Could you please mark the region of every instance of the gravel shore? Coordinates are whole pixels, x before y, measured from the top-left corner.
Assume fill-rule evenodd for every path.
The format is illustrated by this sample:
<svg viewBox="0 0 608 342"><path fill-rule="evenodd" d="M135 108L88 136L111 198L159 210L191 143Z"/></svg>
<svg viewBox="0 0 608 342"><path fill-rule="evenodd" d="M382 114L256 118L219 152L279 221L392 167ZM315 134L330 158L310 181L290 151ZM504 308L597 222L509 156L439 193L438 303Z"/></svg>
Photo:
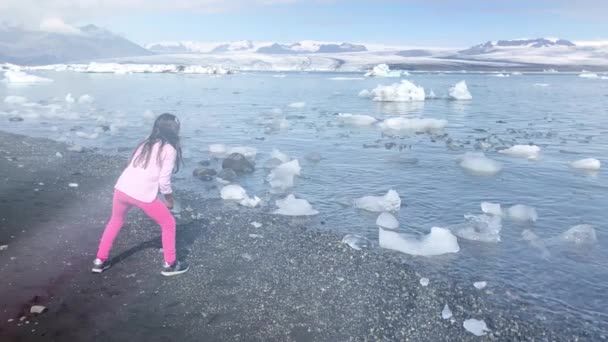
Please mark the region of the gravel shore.
<svg viewBox="0 0 608 342"><path fill-rule="evenodd" d="M110 214L112 187L127 160L90 152L70 152L61 143L0 132L0 201L0 245L8 246L0 252L0 341L397 341L568 341L601 340L604 336L587 336L583 326L575 331L525 317L525 308L516 304L507 312L494 307L491 294L445 277L431 278L428 287L420 284L422 273L398 253L374 248L356 252L340 242L342 237L317 227L319 219L293 219L270 214L268 210L237 207L218 200L202 200L192 193L177 190L183 209L178 221L177 238L178 257L191 264L191 270L182 276L167 278L161 276L160 229L140 212L132 211L113 249L113 267L101 275L91 275L90 269L101 233ZM484 319L491 332L479 338L463 328L463 321L470 318ZM30 314L31 305L44 305L49 311L39 315ZM451 319L442 319L441 310L448 303L454 315ZM263 225L256 229L251 222L258 222Z"/></svg>

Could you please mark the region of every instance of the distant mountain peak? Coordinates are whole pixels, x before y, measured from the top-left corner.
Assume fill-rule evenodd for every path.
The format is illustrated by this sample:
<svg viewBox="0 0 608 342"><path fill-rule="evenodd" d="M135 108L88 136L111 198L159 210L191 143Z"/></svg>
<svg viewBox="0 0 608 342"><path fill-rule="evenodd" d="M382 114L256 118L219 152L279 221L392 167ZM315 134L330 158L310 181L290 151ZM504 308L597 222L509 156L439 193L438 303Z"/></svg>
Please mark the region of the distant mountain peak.
<svg viewBox="0 0 608 342"><path fill-rule="evenodd" d="M462 54L479 54L490 53L497 50L505 48L540 48L560 46L569 47L575 46L575 44L568 40L556 38L537 38L533 39L523 38L518 39L490 41L485 43L476 45L466 50L458 51Z"/></svg>

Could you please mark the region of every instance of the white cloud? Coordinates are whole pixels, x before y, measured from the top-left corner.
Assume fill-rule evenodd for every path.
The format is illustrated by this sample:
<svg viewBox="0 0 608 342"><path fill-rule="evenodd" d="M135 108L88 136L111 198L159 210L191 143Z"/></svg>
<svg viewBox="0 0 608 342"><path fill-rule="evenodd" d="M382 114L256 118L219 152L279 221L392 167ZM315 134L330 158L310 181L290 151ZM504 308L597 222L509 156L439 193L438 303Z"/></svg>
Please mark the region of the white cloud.
<svg viewBox="0 0 608 342"><path fill-rule="evenodd" d="M40 26L40 30L42 31L58 33L75 34L79 34L80 30L73 26L67 24L60 18L52 17L54 18L45 18L41 21Z"/></svg>

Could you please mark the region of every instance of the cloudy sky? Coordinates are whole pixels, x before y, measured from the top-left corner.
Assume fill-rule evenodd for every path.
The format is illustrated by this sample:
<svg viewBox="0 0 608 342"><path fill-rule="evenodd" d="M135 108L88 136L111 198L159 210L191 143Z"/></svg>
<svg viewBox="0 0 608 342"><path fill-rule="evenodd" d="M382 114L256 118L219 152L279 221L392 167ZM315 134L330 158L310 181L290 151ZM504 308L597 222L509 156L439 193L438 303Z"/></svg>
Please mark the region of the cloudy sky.
<svg viewBox="0 0 608 342"><path fill-rule="evenodd" d="M92 23L105 27L139 43L173 40L226 41L243 39L287 42L308 39L330 41L362 42L414 46L463 47L489 40L531 37L561 37L573 40L608 40L608 0L375 0L0 0L0 20L12 24L17 24L48 31L74 32L74 26Z"/></svg>

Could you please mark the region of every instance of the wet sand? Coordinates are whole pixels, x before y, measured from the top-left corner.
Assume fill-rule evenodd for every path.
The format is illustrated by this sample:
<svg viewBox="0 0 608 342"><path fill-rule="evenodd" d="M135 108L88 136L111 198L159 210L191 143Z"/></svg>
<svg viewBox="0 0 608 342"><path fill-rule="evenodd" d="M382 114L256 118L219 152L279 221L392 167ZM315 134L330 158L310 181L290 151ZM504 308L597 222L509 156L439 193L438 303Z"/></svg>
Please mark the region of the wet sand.
<svg viewBox="0 0 608 342"><path fill-rule="evenodd" d="M526 317L526 307L514 303L509 312L495 308L490 294L474 289L471 285L446 278L432 278L427 288L420 285L421 273L400 254L378 249L356 251L340 243L342 237L320 229L322 216L311 219L294 219L271 215L268 209L249 209L226 204L219 200L202 200L194 194L176 189L184 210L178 220L177 237L178 257L190 263L192 269L182 276L167 278L160 275L162 260L159 228L141 213L132 211L112 250L113 267L99 276L89 273L99 239L110 213L112 186L127 160L90 152L68 152L64 144L0 132L0 245L8 245L0 254L0 341L405 341L570 341L599 340L601 336L587 336L583 326L576 331ZM470 318L484 319L491 331L484 337L476 337L463 328L463 321ZM454 313L453 319L443 320L440 313L447 302ZM45 305L49 310L41 315L29 314L33 304ZM259 229L250 224L255 221L263 224Z"/></svg>

